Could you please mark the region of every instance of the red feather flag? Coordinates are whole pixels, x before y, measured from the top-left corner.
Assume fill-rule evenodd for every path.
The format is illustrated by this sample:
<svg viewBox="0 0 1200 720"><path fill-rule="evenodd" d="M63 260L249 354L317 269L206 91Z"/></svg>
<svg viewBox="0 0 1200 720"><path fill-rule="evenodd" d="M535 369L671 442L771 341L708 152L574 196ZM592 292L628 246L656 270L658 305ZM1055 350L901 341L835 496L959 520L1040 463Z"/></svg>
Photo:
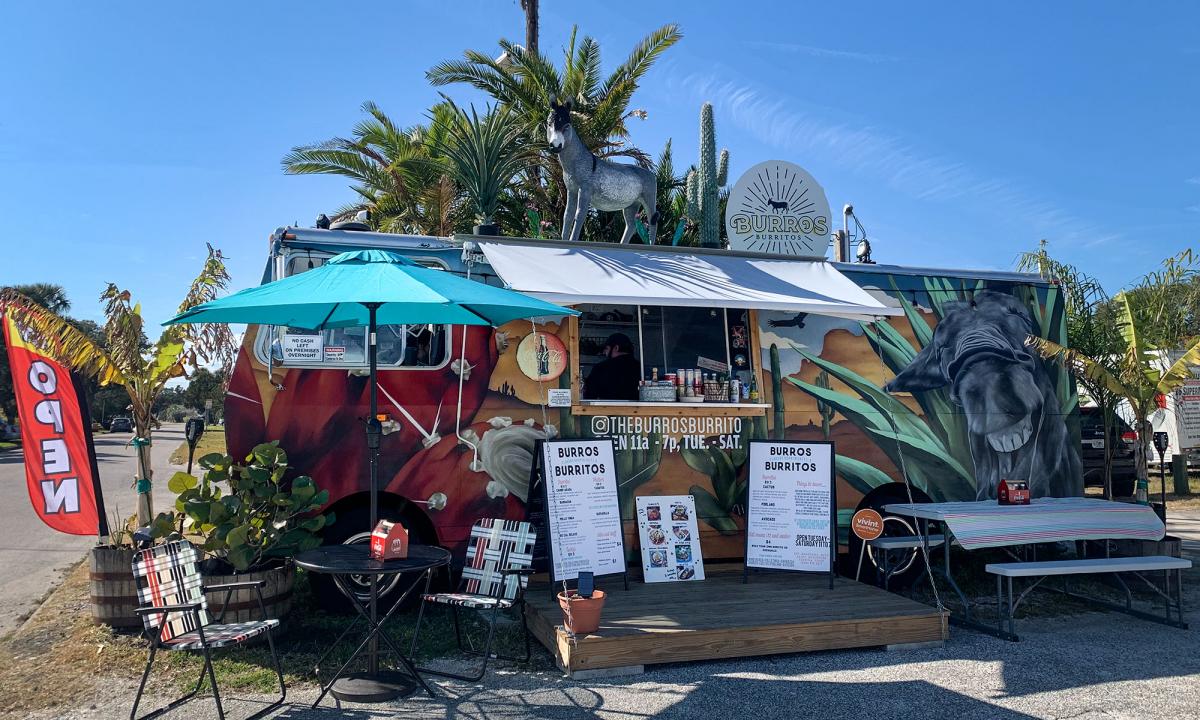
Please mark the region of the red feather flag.
<svg viewBox="0 0 1200 720"><path fill-rule="evenodd" d="M91 433L69 371L25 342L12 319L4 315L4 332L21 427L27 484L34 510L48 526L60 532L77 535L95 535L99 533L100 520L94 487L97 479L91 446Z"/></svg>

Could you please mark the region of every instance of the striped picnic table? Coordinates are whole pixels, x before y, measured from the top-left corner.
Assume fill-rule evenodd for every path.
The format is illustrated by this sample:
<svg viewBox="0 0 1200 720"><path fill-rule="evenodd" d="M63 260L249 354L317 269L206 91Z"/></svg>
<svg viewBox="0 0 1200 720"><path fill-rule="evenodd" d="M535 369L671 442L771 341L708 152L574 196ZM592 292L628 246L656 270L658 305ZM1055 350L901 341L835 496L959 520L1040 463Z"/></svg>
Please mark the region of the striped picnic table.
<svg viewBox="0 0 1200 720"><path fill-rule="evenodd" d="M1079 540L1122 539L1161 540L1165 534L1164 524L1150 507L1145 505L1109 501L1096 498L1073 497L1069 498L1037 498L1028 505L1002 506L993 501L888 504L883 508L890 513L945 523L959 544L969 550L992 547Z"/></svg>

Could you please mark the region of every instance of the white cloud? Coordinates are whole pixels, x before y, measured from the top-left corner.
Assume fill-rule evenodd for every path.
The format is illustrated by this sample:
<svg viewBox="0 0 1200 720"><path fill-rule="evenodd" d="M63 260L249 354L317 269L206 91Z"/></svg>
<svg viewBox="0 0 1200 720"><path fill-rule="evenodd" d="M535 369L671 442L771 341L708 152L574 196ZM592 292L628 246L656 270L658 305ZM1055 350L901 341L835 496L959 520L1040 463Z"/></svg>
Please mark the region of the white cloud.
<svg viewBox="0 0 1200 720"><path fill-rule="evenodd" d="M821 152L832 163L851 172L877 178L896 190L917 199L943 203L958 201L1001 211L1007 217L1025 217L1032 234L1054 237L1058 242L1086 247L1098 246L1118 239L1119 235L1101 229L1098 225L1078 217L1011 180L981 176L959 159L926 151L901 136L875 126L835 121L827 117L837 110L806 106L722 69L715 72L698 72L673 76L667 81L677 90L688 92L698 99L711 101L717 111L729 117L735 125L764 143L795 154Z"/></svg>
<svg viewBox="0 0 1200 720"><path fill-rule="evenodd" d="M787 43L764 41L746 41L742 43L748 47L771 50L776 50L790 53L801 54L819 58L842 59L871 63L885 63L898 61L900 58L894 56L819 47L793 43Z"/></svg>

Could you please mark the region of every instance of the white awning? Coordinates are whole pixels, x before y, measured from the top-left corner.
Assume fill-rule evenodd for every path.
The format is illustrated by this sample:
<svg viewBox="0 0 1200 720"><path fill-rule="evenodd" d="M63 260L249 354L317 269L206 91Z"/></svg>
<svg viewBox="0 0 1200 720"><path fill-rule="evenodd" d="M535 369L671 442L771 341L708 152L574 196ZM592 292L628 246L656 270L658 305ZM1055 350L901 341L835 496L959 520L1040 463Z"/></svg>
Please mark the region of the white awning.
<svg viewBox="0 0 1200 720"><path fill-rule="evenodd" d="M566 247L561 244L525 244L478 241L478 245L497 274L509 288L560 304L570 305L584 303L744 308L825 314L856 318L903 314L901 309L885 306L825 261L779 260L720 253L690 253L661 248L653 250L632 246L617 248L579 243Z"/></svg>

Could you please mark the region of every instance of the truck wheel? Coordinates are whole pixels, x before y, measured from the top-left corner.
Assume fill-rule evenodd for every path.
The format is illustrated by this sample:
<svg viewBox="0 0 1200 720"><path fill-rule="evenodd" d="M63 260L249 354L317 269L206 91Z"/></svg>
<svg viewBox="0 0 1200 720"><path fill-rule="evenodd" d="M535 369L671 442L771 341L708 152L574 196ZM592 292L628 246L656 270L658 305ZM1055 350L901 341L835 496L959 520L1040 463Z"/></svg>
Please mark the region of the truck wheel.
<svg viewBox="0 0 1200 720"><path fill-rule="evenodd" d="M324 533L324 544L366 544L369 540L369 507L357 506L348 510L338 512L336 522ZM318 602L324 610L331 612L354 613L354 605L330 575L309 573L310 584ZM382 614L390 608L414 579L411 575L383 577L379 580L377 606ZM410 543L417 545L436 544L436 537L425 537L420 531L421 524L411 521L404 511L390 506L379 508L379 518L400 522L410 530ZM364 605L369 601L370 576L349 576L346 580L347 589L354 593ZM405 600L405 606L414 607L420 600L420 587ZM439 589L447 580L435 573L430 589Z"/></svg>
<svg viewBox="0 0 1200 720"><path fill-rule="evenodd" d="M874 488L857 504L856 511L869 507L879 512L884 520L883 536L915 536L918 532L918 522L912 518L888 513L882 509L887 503L909 503L909 491L902 482L891 482ZM864 542L851 532L848 541L849 552L842 561L844 575L852 579L857 575L861 582L883 586L883 580L879 568L882 562L876 550L864 546ZM916 549L889 551L888 566L894 573L888 583L890 591L905 590L926 572L920 555L923 551ZM911 487L912 501L918 503L931 502L928 495L916 487ZM861 556L862 562L861 569L858 564Z"/></svg>

